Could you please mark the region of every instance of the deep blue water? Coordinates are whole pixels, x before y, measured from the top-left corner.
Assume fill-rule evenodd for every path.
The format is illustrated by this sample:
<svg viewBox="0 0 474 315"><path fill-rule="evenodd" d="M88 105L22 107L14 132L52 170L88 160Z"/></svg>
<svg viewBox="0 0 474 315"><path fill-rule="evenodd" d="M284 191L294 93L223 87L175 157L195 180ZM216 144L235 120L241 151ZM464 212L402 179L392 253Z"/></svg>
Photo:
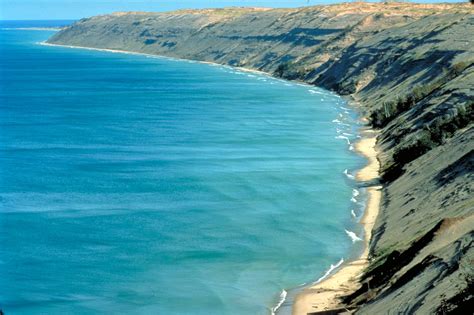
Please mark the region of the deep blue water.
<svg viewBox="0 0 474 315"><path fill-rule="evenodd" d="M43 20L0 20L0 28L7 29L11 28L15 29L24 28L32 28L39 27L44 28L53 27L61 27L66 26L72 24L75 20L53 20L49 21Z"/></svg>
<svg viewBox="0 0 474 315"><path fill-rule="evenodd" d="M361 232L350 212L356 205L350 201L353 187L342 171L360 166L365 161L349 150L346 140L334 138L345 133L352 140L355 136L354 115L345 109L345 102L337 96L320 89L286 82L225 67L133 55L37 45L54 33L47 31L3 30L0 35L0 307L8 314L91 314L95 313L170 314L266 314L278 300L279 292L319 278L331 264L349 256L354 247L344 229Z"/></svg>

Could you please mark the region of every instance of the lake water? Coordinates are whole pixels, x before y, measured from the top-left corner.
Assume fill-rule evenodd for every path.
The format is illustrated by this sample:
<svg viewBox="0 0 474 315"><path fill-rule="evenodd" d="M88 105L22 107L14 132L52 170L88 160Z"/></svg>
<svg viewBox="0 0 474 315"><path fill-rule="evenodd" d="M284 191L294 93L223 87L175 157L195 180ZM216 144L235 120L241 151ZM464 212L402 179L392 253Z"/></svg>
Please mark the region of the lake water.
<svg viewBox="0 0 474 315"><path fill-rule="evenodd" d="M143 56L38 45L54 33L50 31L14 30L15 22L0 31L0 307L8 314L119 314L268 314L278 301L280 291L319 279L329 267L354 252L354 245L344 230L362 232L350 210L360 217L363 193L351 201L354 192L351 181L344 174L345 169L352 171L363 164L364 160L349 150L348 142L356 139L355 116L340 97L321 89L283 81L226 67Z"/></svg>

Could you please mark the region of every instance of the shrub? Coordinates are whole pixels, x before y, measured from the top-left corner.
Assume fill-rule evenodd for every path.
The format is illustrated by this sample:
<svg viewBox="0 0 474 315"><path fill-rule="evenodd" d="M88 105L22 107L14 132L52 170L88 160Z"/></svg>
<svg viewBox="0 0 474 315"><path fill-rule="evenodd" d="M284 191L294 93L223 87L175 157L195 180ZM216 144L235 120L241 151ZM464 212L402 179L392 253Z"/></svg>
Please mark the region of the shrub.
<svg viewBox="0 0 474 315"><path fill-rule="evenodd" d="M373 126L378 128L383 127L394 118L403 112L406 111L432 93L445 83L444 80L437 80L428 84L420 85L420 84L415 86L412 91L405 95L397 97L397 99L384 102L381 107L373 112L370 116L370 120Z"/></svg>
<svg viewBox="0 0 474 315"><path fill-rule="evenodd" d="M470 66L470 63L464 61L460 61L452 65L452 70L456 76L462 73L466 68Z"/></svg>
<svg viewBox="0 0 474 315"><path fill-rule="evenodd" d="M463 106L457 106L454 112L449 113L435 120L429 125L425 126L423 130L419 132L415 138L407 144L399 147L394 150L393 156L393 164L383 171L382 178L385 181L392 181L400 176L403 172L404 165L416 159L433 148L441 144L457 130L461 129L467 126L470 122L474 121L474 101L470 101Z"/></svg>
<svg viewBox="0 0 474 315"><path fill-rule="evenodd" d="M275 73L279 77L291 80L303 77L305 75L305 71L304 71L300 68L293 62L286 62L282 63L276 68Z"/></svg>
<svg viewBox="0 0 474 315"><path fill-rule="evenodd" d="M462 73L467 68L471 66L472 62L461 61L454 64L452 64L450 68L444 68L441 76L436 80L427 84L420 84L414 87L412 91L405 95L385 102L369 116L371 124L377 128L383 127L399 114L409 109L417 103L431 94L442 86Z"/></svg>
<svg viewBox="0 0 474 315"><path fill-rule="evenodd" d="M290 67L288 62L287 62L279 65L275 71L275 74L280 77L284 77L282 76L288 71L289 67Z"/></svg>

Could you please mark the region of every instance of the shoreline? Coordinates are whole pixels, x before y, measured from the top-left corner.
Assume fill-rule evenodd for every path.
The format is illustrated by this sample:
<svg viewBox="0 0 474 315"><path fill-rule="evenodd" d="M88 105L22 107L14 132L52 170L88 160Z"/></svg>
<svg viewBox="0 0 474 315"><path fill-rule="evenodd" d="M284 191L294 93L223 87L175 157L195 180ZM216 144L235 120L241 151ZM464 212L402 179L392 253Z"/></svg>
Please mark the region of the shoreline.
<svg viewBox="0 0 474 315"><path fill-rule="evenodd" d="M341 264L340 269L323 280L305 288L295 296L292 311L292 315L305 315L312 312L326 311L341 308L339 297L350 294L360 287L359 278L369 264L369 248L372 231L375 221L378 215L381 198L381 186L372 186L367 188L367 194L368 198L364 214L359 223L363 226L364 234L364 249L361 255L356 259ZM368 164L356 173L355 179L358 181L366 181L374 179L378 177L379 163L377 159L376 140L376 132L370 129L363 129L361 132L362 138L355 145L355 151L365 156L368 160Z"/></svg>
<svg viewBox="0 0 474 315"><path fill-rule="evenodd" d="M357 283L357 272L351 284L359 289L337 302L337 294L332 294L333 302L340 308L314 313L360 312L375 314L391 310L402 313L409 309L432 314L446 310L461 311L468 306L465 298L469 288L469 246L473 236L465 233L445 237L446 230L470 214L472 184L470 170L472 135L470 91L473 47L466 36L474 27L469 18L474 12L474 7L468 3L432 4L341 3L332 5L312 6L288 11L276 10L262 14L246 14L245 10L192 10L164 15L149 13L149 20L144 24L144 17L131 13L124 19L112 14L91 18L71 26L48 40L53 43L127 50L202 60L260 70L294 83L303 81L337 92L363 116L371 119L363 124L376 126L378 157L381 163L380 178L355 183L357 172L370 160L358 155L358 163L343 171L348 179L338 187L353 187L351 203L343 212L349 218L332 223L346 227L346 233L353 242L352 246L343 239L335 245L346 250L317 266L316 271L299 273L302 280L284 285L284 279L274 279L273 295L264 304L266 313L279 306L278 315L290 315L297 295L322 282L359 257L371 260ZM363 128L344 125L345 117L331 121L344 127L336 128L337 139L347 140L350 151L355 151L354 145L361 137ZM370 234L364 231L365 225L358 225L374 198L381 198L379 212ZM241 74L238 70L225 66L222 71ZM152 28L160 30L157 38L154 33L142 33ZM317 263L318 253L309 260ZM345 206L345 197L341 196L340 205ZM336 264L342 256L346 262ZM364 224L373 224L368 217ZM465 35L453 39L453 34ZM111 28L118 30L111 36ZM340 167L350 166L344 161ZM373 134L364 132L369 139ZM358 173L359 180L365 177ZM400 48L404 53L400 59Z"/></svg>
<svg viewBox="0 0 474 315"><path fill-rule="evenodd" d="M323 89L327 92L338 96L342 98L342 96L333 91L322 88L303 81L297 80L290 80L275 76L270 73L263 71L249 68L233 66L230 65L207 61L188 59L155 54L145 53L124 50L101 48L97 48L84 46L80 46L57 44L48 43L47 41L37 42L37 44L44 46L61 47L73 49L81 49L86 50L106 52L120 54L136 55L141 56L147 57L167 60L174 61L181 61L190 63L205 64L213 66L217 66L227 68L231 68L239 71L261 75L272 79L290 83L298 85L306 86L312 88Z"/></svg>
<svg viewBox="0 0 474 315"><path fill-rule="evenodd" d="M364 250L360 257L346 262L342 259L334 265L320 278L310 286L302 288L292 288L300 291L294 297L291 309L293 315L305 315L310 312L334 309L339 306L336 296L347 294L356 290L358 283L357 278L368 265L368 258L369 244L373 226L378 213L381 194L378 187L367 187L367 203L362 217L359 222L363 227L364 233L363 239ZM289 80L276 77L269 73L253 69L231 66L212 62L196 60L130 51L58 44L54 44L44 41L37 43L44 46L61 47L124 54L128 54L175 61L180 61L205 64L213 66L229 67L241 71L266 76L274 79L315 88L321 88L298 80ZM355 181L368 181L378 176L379 164L376 158L375 142L376 136L374 130L366 128L361 130L360 134L362 138L354 144L354 150L368 159L368 164L355 174ZM283 290L286 294L280 293L280 299L270 308L271 314L278 314L279 309L286 301L286 295L287 291ZM322 305L315 309L314 304ZM327 90L331 93L335 92Z"/></svg>
<svg viewBox="0 0 474 315"><path fill-rule="evenodd" d="M242 67L236 67L217 63L213 62L189 59L153 54L144 53L132 51L120 50L116 49L98 48L82 46L67 45L57 44L48 43L47 41L38 42L39 45L57 47L62 47L74 49L80 49L105 52L114 53L134 55L142 56L175 61L181 61L195 63L205 64L215 66L228 67L239 70L243 72L253 73L268 76L272 78L276 79L285 80L280 78L276 78L269 73L253 69L246 68ZM307 84L303 82L298 82L309 86L314 87L314 86Z"/></svg>

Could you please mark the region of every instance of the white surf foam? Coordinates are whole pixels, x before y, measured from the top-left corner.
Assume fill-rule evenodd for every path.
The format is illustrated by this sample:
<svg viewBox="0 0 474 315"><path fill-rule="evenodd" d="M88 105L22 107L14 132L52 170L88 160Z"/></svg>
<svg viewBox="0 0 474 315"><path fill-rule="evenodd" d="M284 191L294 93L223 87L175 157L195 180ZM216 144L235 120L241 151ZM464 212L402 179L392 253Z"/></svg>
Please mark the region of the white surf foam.
<svg viewBox="0 0 474 315"><path fill-rule="evenodd" d="M347 168L346 170L345 168L344 173L349 179L353 179L355 178L354 175L350 174Z"/></svg>
<svg viewBox="0 0 474 315"><path fill-rule="evenodd" d="M307 90L312 94L324 94L322 92L312 89Z"/></svg>
<svg viewBox="0 0 474 315"><path fill-rule="evenodd" d="M271 309L271 314L274 315L276 314L277 310L281 307L285 300L287 295L287 291L283 289L280 295L280 299L276 306Z"/></svg>
<svg viewBox="0 0 474 315"><path fill-rule="evenodd" d="M357 217L354 210L352 209L351 211L351 215L355 218Z"/></svg>
<svg viewBox="0 0 474 315"><path fill-rule="evenodd" d="M344 260L342 257L339 262L336 264L335 265L331 264L330 267L323 276L318 279L314 284L316 284L327 278L332 272L332 271L340 266L344 261Z"/></svg>
<svg viewBox="0 0 474 315"><path fill-rule="evenodd" d="M356 241L361 241L363 240L354 233L354 232L347 230L345 230L346 234L350 237L353 243L358 242Z"/></svg>
<svg viewBox="0 0 474 315"><path fill-rule="evenodd" d="M353 203L357 203L357 201L356 197L359 196L360 193L359 192L357 189L353 189L352 192L352 196L351 200Z"/></svg>
<svg viewBox="0 0 474 315"><path fill-rule="evenodd" d="M346 126L350 127L350 125L341 121L342 120L337 119L333 119L332 122L337 124L341 126Z"/></svg>
<svg viewBox="0 0 474 315"><path fill-rule="evenodd" d="M351 143L348 137L341 135L339 135L334 138L338 139L342 139L346 140L347 144L350 145L351 145Z"/></svg>

